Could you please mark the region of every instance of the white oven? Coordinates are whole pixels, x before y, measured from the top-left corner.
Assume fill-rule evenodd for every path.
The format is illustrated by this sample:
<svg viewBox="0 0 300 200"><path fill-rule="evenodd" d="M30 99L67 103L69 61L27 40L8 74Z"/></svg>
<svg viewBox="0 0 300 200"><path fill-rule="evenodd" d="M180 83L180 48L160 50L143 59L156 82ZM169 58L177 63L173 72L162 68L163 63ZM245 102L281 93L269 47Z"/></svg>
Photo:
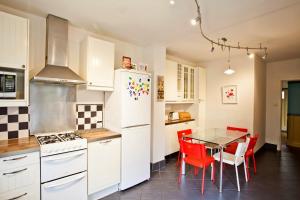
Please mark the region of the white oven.
<svg viewBox="0 0 300 200"><path fill-rule="evenodd" d="M78 150L65 153L49 155L50 156L41 156L41 199L44 200L73 199L71 200L87 200L87 149Z"/></svg>

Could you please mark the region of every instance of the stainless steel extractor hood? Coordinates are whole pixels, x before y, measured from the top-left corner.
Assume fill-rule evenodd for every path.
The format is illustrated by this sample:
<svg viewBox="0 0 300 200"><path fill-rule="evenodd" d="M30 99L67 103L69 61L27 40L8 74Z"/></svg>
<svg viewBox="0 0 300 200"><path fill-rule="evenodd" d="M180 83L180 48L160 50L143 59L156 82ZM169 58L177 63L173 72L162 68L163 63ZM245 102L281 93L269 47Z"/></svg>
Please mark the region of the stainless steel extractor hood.
<svg viewBox="0 0 300 200"><path fill-rule="evenodd" d="M56 16L52 15L47 15L46 46L46 59L45 66L39 73L34 76L32 80L35 81L54 83L71 84L84 84L85 82L81 77L71 70L68 66L68 20L60 18Z"/></svg>

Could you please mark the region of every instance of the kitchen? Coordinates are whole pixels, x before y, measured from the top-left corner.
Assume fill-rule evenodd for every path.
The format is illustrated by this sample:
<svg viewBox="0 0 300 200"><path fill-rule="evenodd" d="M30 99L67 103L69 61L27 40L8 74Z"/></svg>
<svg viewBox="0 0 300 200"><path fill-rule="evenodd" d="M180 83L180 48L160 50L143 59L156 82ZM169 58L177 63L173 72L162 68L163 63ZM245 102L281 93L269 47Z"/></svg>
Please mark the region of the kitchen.
<svg viewBox="0 0 300 200"><path fill-rule="evenodd" d="M0 200L25 199L35 200L74 199L161 199L198 199L200 194L199 178L195 168L195 179L191 178L192 170L179 160L185 158L181 151L179 131L190 130L195 133L213 128L222 129L232 125L247 127L251 136L256 132L261 133L254 151L261 151L268 145L276 149L277 141L271 139L277 137L268 131L266 113L266 89L267 65L262 54L253 55L247 51L246 55L232 54L224 46L229 43L221 38L222 50L220 54L216 53L217 44L211 43L207 44L202 40L192 41L182 44L182 34L191 33L191 38L200 37L197 25L199 18L189 24L189 19L197 13L193 2L173 1L159 2L145 1L143 6L135 0L129 3L102 1L104 2L72 3L68 0L54 2L33 0L0 0L0 71L1 81L0 106ZM224 194L236 195L227 191L238 188L234 181L227 177L222 181L222 164L220 164L217 184L208 180L208 196L213 194L212 200L222 194L222 184L224 181ZM224 103L223 89L227 86L237 90L238 97L235 102ZM260 175L251 175L252 180L241 187L241 194L254 186ZM184 177L188 184L177 184L178 172ZM231 70L231 63L236 73L228 76L223 69ZM140 8L156 10L162 15L154 15ZM212 155L222 151L216 148L206 152ZM192 48L197 42L203 44L202 49ZM284 3L273 4L282 8ZM176 15L178 24L172 23ZM234 140L246 137L245 133ZM140 20L138 16L142 16L147 22ZM258 165L258 169L262 171L264 167ZM204 7L211 4L204 1ZM178 27L186 27L177 32ZM259 49L265 51L261 43ZM277 103L269 103L275 108ZM231 167L225 166L224 171ZM192 196L180 196L188 194Z"/></svg>

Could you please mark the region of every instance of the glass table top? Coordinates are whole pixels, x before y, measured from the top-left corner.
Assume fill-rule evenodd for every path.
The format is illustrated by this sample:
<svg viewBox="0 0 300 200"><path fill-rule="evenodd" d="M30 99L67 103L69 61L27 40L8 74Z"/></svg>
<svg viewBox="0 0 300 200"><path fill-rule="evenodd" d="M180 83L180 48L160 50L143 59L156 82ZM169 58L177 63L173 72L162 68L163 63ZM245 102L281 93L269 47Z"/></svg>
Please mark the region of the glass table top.
<svg viewBox="0 0 300 200"><path fill-rule="evenodd" d="M195 140L211 143L216 144L223 147L234 141L239 139L248 134L249 133L246 133L238 131L230 131L225 129L215 128L210 128L212 129L198 130L199 129L193 130L192 134L190 134L183 137L190 138L191 138Z"/></svg>

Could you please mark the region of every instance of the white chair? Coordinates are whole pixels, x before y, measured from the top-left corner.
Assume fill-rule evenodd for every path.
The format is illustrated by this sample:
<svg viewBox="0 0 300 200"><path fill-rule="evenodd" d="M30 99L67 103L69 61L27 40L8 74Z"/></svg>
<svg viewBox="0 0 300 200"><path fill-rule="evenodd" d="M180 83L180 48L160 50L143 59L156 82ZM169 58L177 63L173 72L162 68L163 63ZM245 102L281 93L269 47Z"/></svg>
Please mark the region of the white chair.
<svg viewBox="0 0 300 200"><path fill-rule="evenodd" d="M237 167L243 163L244 163L244 169L246 182L248 182L247 174L247 170L246 166L245 157L244 157L248 147L250 139L251 138L247 137L246 142L240 143L238 144L237 149L235 154L231 154L229 153L223 152L222 157L223 155L223 163L224 163L235 166L236 175L238 191L240 191L239 177L238 173L238 169ZM213 155L214 159L220 162L220 152L217 153Z"/></svg>

